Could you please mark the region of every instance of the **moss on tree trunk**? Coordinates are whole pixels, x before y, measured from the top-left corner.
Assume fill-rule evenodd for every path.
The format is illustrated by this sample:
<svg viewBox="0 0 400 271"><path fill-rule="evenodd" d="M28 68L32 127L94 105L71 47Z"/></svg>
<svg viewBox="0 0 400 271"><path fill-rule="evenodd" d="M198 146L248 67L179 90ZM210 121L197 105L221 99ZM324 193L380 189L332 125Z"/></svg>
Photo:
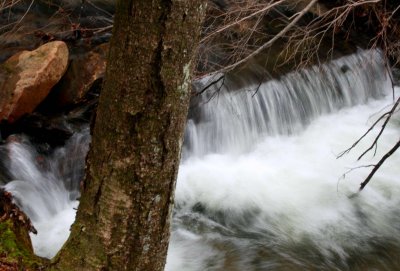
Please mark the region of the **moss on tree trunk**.
<svg viewBox="0 0 400 271"><path fill-rule="evenodd" d="M105 82L100 99L93 133L92 146L88 156L86 175L80 205L70 238L54 262L53 269L60 270L147 270L155 271L164 269L169 238L171 213L173 206L175 185L190 94L190 82L191 62L205 8L200 0L150 1L118 1L117 8Z"/></svg>
<svg viewBox="0 0 400 271"><path fill-rule="evenodd" d="M176 179L190 95L190 80L192 58L205 9L203 0L142 0L133 1L119 0L117 4L113 34L105 80L99 103L87 165L80 206L68 240L51 264L33 255L27 227L19 224L19 216L2 218L0 222L0 270L4 266L12 270L127 270L156 271L164 269L168 245Z"/></svg>

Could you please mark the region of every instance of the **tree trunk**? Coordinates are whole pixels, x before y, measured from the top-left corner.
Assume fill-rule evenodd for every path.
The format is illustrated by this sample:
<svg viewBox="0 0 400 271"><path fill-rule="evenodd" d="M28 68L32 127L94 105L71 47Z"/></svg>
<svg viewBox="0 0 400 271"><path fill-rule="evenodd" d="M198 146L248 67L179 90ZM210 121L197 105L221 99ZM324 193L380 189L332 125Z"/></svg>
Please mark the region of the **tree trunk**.
<svg viewBox="0 0 400 271"><path fill-rule="evenodd" d="M93 132L91 148L87 161L86 175L76 221L72 227L71 236L57 257L52 268L59 270L128 270L155 271L164 269L170 231L170 221L174 197L174 192L190 92L191 59L195 48L205 7L201 0L134 0L120 0L117 4L113 33L105 81L100 100Z"/></svg>

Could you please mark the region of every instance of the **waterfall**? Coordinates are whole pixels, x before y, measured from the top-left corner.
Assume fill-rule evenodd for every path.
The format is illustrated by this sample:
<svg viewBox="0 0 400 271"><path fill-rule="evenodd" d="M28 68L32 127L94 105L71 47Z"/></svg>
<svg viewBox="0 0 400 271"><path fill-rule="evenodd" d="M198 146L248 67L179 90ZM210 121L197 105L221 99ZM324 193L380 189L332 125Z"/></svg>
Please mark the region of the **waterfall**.
<svg viewBox="0 0 400 271"><path fill-rule="evenodd" d="M248 149L261 138L267 135L288 135L302 131L312 120L321 115L330 113L346 107L364 103L371 99L375 99L383 96L391 85L380 53L376 51L364 51L357 54L339 59L327 64L291 73L278 80L273 80L258 84L254 84L233 93L223 85L217 84L202 95L197 103L196 107L191 110L196 112L188 121L185 139L185 157L200 156L211 152L220 153L239 153ZM204 78L205 83L210 81Z"/></svg>
<svg viewBox="0 0 400 271"><path fill-rule="evenodd" d="M75 213L78 206L79 184L83 176L85 156L88 150L90 140L89 127L84 127L73 135L64 147L56 149L49 155L45 155L38 152L26 136L22 135L8 137L8 144L0 148L9 177L12 181L4 185L5 189L13 194L17 204L21 207L31 220L38 233L37 235L31 234L32 241L34 246L35 253L43 257L52 258L61 247L69 235L69 229L75 218Z"/></svg>
<svg viewBox="0 0 400 271"><path fill-rule="evenodd" d="M313 67L285 75L278 79L264 82L254 82L244 89L229 90L225 85L216 85L197 97L189 113L182 160L179 170L171 237L166 271L280 270L400 270L400 260L396 259L400 251L400 154L395 154L389 159L362 193L353 196L371 168L361 166L374 163L399 140L400 119L397 115L387 126L374 156L372 151L361 161L357 161L358 155L370 145L379 130L375 128L356 149L340 159L336 158L339 153L352 145L393 102L393 95L398 96L400 89L392 91L390 79L380 53L376 51L361 51L354 55L344 57L318 67ZM73 221L79 197L79 183L83 175L84 157L90 137L86 127L77 132L64 147L57 149L48 156L40 155L25 136L18 136L0 149L0 153L8 157L5 163L11 181L3 185L15 195L17 202L31 218L39 233L33 237L34 252L45 257L53 257L68 236L70 225Z"/></svg>
<svg viewBox="0 0 400 271"><path fill-rule="evenodd" d="M391 159L362 193L353 196L371 169L361 166L373 164L399 140L399 116L390 124L381 140L375 158L371 153L366 160L357 162L358 155L369 146L378 132L376 128L351 154L336 160L338 154L353 144L383 112L387 111L393 103L393 97L390 79L379 51L364 51L352 56L339 59L325 65L291 73L278 80L273 80L235 91L230 91L221 85L217 85L199 98L199 106L190 117L186 133L185 158L180 168L176 193L176 203L172 240L166 270L396 270L400 268L400 261L393 259L400 251L400 182L399 153Z"/></svg>

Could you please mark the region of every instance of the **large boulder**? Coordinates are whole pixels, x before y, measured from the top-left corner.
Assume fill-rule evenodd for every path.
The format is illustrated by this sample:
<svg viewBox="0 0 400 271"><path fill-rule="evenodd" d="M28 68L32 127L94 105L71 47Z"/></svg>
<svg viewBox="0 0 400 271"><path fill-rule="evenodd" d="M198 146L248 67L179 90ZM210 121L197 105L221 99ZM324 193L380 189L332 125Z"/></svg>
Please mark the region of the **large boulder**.
<svg viewBox="0 0 400 271"><path fill-rule="evenodd" d="M104 77L106 66L106 61L108 50L108 42L95 48L89 52L76 57L72 61L66 73L50 96L46 102L50 103L47 107L57 106L58 108L77 104L83 101L88 92L96 81Z"/></svg>
<svg viewBox="0 0 400 271"><path fill-rule="evenodd" d="M6 120L9 122L13 122L25 114L32 113L37 106L46 98L52 88L61 78L67 69L68 63L68 56L69 54L67 45L61 41L54 41L43 45L32 51L23 51L11 57L4 63L0 65L0 120Z"/></svg>

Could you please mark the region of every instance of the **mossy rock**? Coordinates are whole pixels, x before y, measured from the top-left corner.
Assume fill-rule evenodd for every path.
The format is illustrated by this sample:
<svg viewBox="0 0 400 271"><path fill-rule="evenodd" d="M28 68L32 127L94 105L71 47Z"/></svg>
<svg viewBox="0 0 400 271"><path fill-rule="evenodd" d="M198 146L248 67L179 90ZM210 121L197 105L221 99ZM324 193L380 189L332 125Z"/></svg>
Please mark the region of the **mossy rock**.
<svg viewBox="0 0 400 271"><path fill-rule="evenodd" d="M29 234L29 230L33 229L28 218L26 216L11 200L11 195L3 190L0 190L0 270L27 270L25 271L34 270L41 270L47 261L35 255L34 254Z"/></svg>

